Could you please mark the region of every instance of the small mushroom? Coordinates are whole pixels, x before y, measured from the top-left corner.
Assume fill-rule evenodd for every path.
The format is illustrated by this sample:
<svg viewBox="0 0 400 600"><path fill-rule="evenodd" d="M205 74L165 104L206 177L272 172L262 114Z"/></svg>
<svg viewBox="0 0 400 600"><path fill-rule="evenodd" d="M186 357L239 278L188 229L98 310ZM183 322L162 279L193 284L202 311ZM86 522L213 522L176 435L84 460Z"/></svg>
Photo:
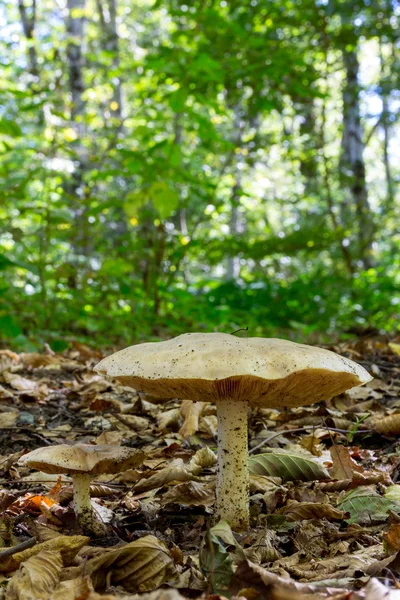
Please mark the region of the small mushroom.
<svg viewBox="0 0 400 600"><path fill-rule="evenodd" d="M97 365L96 370L124 384L163 398L175 398L214 402L217 406L218 440L217 515L229 521L234 530L245 530L249 524L248 423L248 406L281 408L305 405L326 400L351 388L367 382L372 378L365 369L352 361L328 350L279 339L257 338L238 338L228 334L216 333L188 333L166 341L136 345L118 352L104 359Z"/></svg>
<svg viewBox="0 0 400 600"><path fill-rule="evenodd" d="M26 454L19 460L19 464L50 474L71 474L73 481L73 490L74 506L79 526L83 531L93 535L104 535L104 526L95 518L90 499L90 482L94 476L104 474L115 474L130 468L138 466L143 462L144 456L143 452L137 449L106 445L97 445L79 444L71 445L64 444L39 448Z"/></svg>

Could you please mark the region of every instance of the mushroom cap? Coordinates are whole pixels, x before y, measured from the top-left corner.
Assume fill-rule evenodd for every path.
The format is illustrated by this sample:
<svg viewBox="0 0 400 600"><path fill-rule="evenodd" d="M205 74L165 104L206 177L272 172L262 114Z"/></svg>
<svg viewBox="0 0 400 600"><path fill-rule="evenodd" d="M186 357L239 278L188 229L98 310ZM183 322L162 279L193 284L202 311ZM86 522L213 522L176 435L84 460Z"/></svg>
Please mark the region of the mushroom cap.
<svg viewBox="0 0 400 600"><path fill-rule="evenodd" d="M77 444L73 445L61 444L37 449L26 454L19 459L19 464L26 466L51 474L89 474L93 475L106 474L114 474L139 465L144 461L144 453L137 449L106 445Z"/></svg>
<svg viewBox="0 0 400 600"><path fill-rule="evenodd" d="M326 400L350 388L366 383L372 379L368 372L358 364L335 353L321 348L273 338L239 338L232 335L220 333L187 333L166 341L140 344L122 350L104 359L96 366L96 370L127 385L162 398L182 398L197 401L215 401L225 399L234 399L248 401L250 405L261 407L295 407Z"/></svg>

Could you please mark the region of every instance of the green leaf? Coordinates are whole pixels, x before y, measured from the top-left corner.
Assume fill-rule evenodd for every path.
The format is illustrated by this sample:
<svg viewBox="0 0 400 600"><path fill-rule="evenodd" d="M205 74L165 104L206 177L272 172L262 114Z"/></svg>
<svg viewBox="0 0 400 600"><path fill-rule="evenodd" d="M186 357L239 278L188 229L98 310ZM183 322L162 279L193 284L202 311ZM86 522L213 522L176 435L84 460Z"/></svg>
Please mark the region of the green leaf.
<svg viewBox="0 0 400 600"><path fill-rule="evenodd" d="M233 556L231 550L237 551L237 544L230 529L229 524L225 521L221 521L207 532L203 541L199 556L200 560L200 566L214 593L227 596L232 575L233 575Z"/></svg>
<svg viewBox="0 0 400 600"><path fill-rule="evenodd" d="M19 126L13 121L9 120L2 118L4 119L0 119L0 133L7 135L11 137L20 137L22 136L22 132Z"/></svg>
<svg viewBox="0 0 400 600"><path fill-rule="evenodd" d="M177 192L166 182L156 182L150 187L149 194L153 204L162 219L168 218L178 206L179 202L179 197Z"/></svg>
<svg viewBox="0 0 400 600"><path fill-rule="evenodd" d="M296 480L305 481L310 481L330 478L328 471L318 462L302 454L298 454L283 450L274 450L270 452L253 456L249 458L249 468L250 474L279 477L284 481L292 481Z"/></svg>
<svg viewBox="0 0 400 600"><path fill-rule="evenodd" d="M0 317L0 337L3 336L7 338L15 338L21 334L22 332L20 328L13 318L9 315L5 315Z"/></svg>
<svg viewBox="0 0 400 600"><path fill-rule="evenodd" d="M349 524L354 523L363 523L380 522L385 521L388 517L388 511L392 510L396 512L400 511L400 502L395 501L389 497L379 495L373 486L361 486L346 494L343 500L338 506L339 509L350 513L350 517L347 521Z"/></svg>
<svg viewBox="0 0 400 600"><path fill-rule="evenodd" d="M147 200L146 195L141 190L137 192L129 192L126 197L123 206L125 212L129 219L137 216L138 210L145 204Z"/></svg>

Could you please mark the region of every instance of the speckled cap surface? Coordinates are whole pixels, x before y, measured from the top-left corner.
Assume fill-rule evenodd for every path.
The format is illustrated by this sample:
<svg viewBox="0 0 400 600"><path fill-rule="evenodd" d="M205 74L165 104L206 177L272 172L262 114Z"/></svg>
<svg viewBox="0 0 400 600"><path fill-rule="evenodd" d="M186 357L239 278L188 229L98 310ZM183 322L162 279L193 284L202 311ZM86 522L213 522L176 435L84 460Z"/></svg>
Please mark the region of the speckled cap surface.
<svg viewBox="0 0 400 600"><path fill-rule="evenodd" d="M86 473L94 475L105 474L114 474L140 465L143 461L145 456L143 452L137 449L106 445L77 444L73 445L62 444L40 448L26 454L19 459L19 464L33 468L49 474L69 474Z"/></svg>
<svg viewBox="0 0 400 600"><path fill-rule="evenodd" d="M166 341L140 344L122 350L102 360L95 369L99 372L124 384L160 397L214 402L226 398L248 401L250 405L261 407L292 407L310 404L328 399L350 388L368 382L372 378L364 368L352 361L325 349L272 338L241 338L221 333L187 333Z"/></svg>

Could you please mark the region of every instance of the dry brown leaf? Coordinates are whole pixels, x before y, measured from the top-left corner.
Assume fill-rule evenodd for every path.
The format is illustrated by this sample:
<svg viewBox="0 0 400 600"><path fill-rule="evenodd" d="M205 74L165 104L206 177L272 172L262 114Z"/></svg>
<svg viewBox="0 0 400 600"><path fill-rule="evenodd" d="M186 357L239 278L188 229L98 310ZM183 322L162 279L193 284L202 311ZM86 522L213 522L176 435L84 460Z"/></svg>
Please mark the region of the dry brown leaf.
<svg viewBox="0 0 400 600"><path fill-rule="evenodd" d="M371 424L376 432L382 435L396 435L400 434L400 413L396 413L376 420L371 420Z"/></svg>
<svg viewBox="0 0 400 600"><path fill-rule="evenodd" d="M30 367L35 369L40 368L45 368L49 367L53 368L60 368L64 359L59 355L32 353L22 353L20 356L22 362L25 367Z"/></svg>
<svg viewBox="0 0 400 600"><path fill-rule="evenodd" d="M393 352L395 354L398 356L400 356L400 344L392 342L388 344L389 347Z"/></svg>
<svg viewBox="0 0 400 600"><path fill-rule="evenodd" d="M163 505L171 503L176 503L185 505L202 506L211 506L215 501L215 486L208 483L200 482L191 481L174 486L161 497L161 504Z"/></svg>
<svg viewBox="0 0 400 600"><path fill-rule="evenodd" d="M387 548L390 553L395 552L400 552L400 522L392 522L390 525L389 531L383 534L383 539L385 540Z"/></svg>
<svg viewBox="0 0 400 600"><path fill-rule="evenodd" d="M218 424L217 415L203 415L200 419L199 427L199 431L213 438L217 438Z"/></svg>
<svg viewBox="0 0 400 600"><path fill-rule="evenodd" d="M314 600L320 600L331 597L333 594L343 592L342 588L327 587L310 585L306 583L300 583L288 578L277 575L258 565L246 560L239 565L231 580L231 592L237 595L244 589L253 589L260 594L262 598L267 598L272 586L277 588L284 594L281 598L290 599L293 593L298 592L304 594L313 594Z"/></svg>
<svg viewBox="0 0 400 600"><path fill-rule="evenodd" d="M133 488L135 493L141 493L145 491L162 487L165 485L174 481L179 482L189 481L195 478L193 474L189 469L188 466L182 459L178 458L173 460L165 467L156 472L146 479L140 480Z"/></svg>
<svg viewBox="0 0 400 600"><path fill-rule="evenodd" d="M5 349L6 350L0 350L0 373L7 371L12 368L19 364L20 358L17 354L9 350Z"/></svg>
<svg viewBox="0 0 400 600"><path fill-rule="evenodd" d="M175 408L170 410L164 411L158 414L156 418L158 428L162 431L169 429L176 431L179 426L180 422L180 412L178 408Z"/></svg>
<svg viewBox="0 0 400 600"><path fill-rule="evenodd" d="M122 439L123 441L124 436L123 432L117 431L104 431L95 439L95 443L99 445L103 444L112 445L121 445Z"/></svg>
<svg viewBox="0 0 400 600"><path fill-rule="evenodd" d="M207 403L203 402L194 402L190 400L184 400L181 404L180 411L181 415L185 418L182 426L178 432L185 438L195 434L199 429L199 418L203 411Z"/></svg>
<svg viewBox="0 0 400 600"><path fill-rule="evenodd" d="M103 591L108 585L123 586L128 592L142 592L151 591L164 584L173 581L175 574L175 569L173 559L165 543L150 535L134 541L122 547L104 551L101 555L87 561L80 567L66 569L63 574L63 580L74 579L84 574L90 576L96 591Z"/></svg>
<svg viewBox="0 0 400 600"><path fill-rule="evenodd" d="M277 533L270 529L266 529L260 532L259 532L254 542L249 547L244 550L245 555L248 560L253 562L260 563L273 562L281 557L280 552L276 549L277 541Z"/></svg>
<svg viewBox="0 0 400 600"><path fill-rule="evenodd" d="M6 411L1 411L0 416L0 429L9 429L15 427L17 421L19 417L19 411L17 410L10 410Z"/></svg>
<svg viewBox="0 0 400 600"><path fill-rule="evenodd" d="M42 552L37 555L30 558L21 565L18 572L12 577L8 585L6 595L6 600L47 600L49 594L55 589L59 582L62 568L62 560L60 552L47 550Z"/></svg>
<svg viewBox="0 0 400 600"><path fill-rule="evenodd" d="M134 492L139 493L153 489L159 488L174 481L181 482L195 480L197 475L205 468L208 468L214 465L217 459L215 455L208 447L198 450L188 463L185 463L180 457L173 460L166 466L151 475L146 479L140 480L134 487Z"/></svg>
<svg viewBox="0 0 400 600"><path fill-rule="evenodd" d="M10 557L0 561L0 572L8 573L14 571L23 563L32 557L44 552L50 551L61 555L64 566L71 564L72 560L82 547L83 548L91 539L85 536L74 536L58 535L58 536L29 548Z"/></svg>
<svg viewBox="0 0 400 600"><path fill-rule="evenodd" d="M370 569L374 571L374 565L381 562L386 557L381 544L377 544L349 555L340 555L332 558L322 559L299 564L288 567L290 574L295 577L307 582L318 581L322 579L339 579L351 577L360 572L368 573ZM389 562L394 560L394 556L391 556Z"/></svg>
<svg viewBox="0 0 400 600"><path fill-rule="evenodd" d="M348 517L350 515L343 511L338 510L329 504L321 503L301 502L297 502L293 500L289 500L286 505L286 506L279 510L277 514L284 514L288 521L294 521L325 518L329 520L342 520Z"/></svg>
<svg viewBox="0 0 400 600"><path fill-rule="evenodd" d="M311 435L304 437L300 440L300 445L308 451L315 456L321 456L322 454L320 442L319 438L312 434Z"/></svg>
<svg viewBox="0 0 400 600"><path fill-rule="evenodd" d="M0 400L13 400L14 396L14 394L9 390L0 385Z"/></svg>
<svg viewBox="0 0 400 600"><path fill-rule="evenodd" d="M352 459L348 450L345 446L339 445L335 445L330 449L333 465L332 478L338 480L353 479L354 473L363 473L365 470Z"/></svg>
<svg viewBox="0 0 400 600"><path fill-rule="evenodd" d="M25 392L33 392L37 391L38 386L36 382L26 378L24 378L17 374L13 373L7 371L3 373L3 377L6 382L14 389L18 391Z"/></svg>
<svg viewBox="0 0 400 600"><path fill-rule="evenodd" d="M148 420L146 418L134 415L128 415L116 414L109 417L111 425L115 425L117 429L122 430L128 428L129 430L140 431L148 428L149 424Z"/></svg>

